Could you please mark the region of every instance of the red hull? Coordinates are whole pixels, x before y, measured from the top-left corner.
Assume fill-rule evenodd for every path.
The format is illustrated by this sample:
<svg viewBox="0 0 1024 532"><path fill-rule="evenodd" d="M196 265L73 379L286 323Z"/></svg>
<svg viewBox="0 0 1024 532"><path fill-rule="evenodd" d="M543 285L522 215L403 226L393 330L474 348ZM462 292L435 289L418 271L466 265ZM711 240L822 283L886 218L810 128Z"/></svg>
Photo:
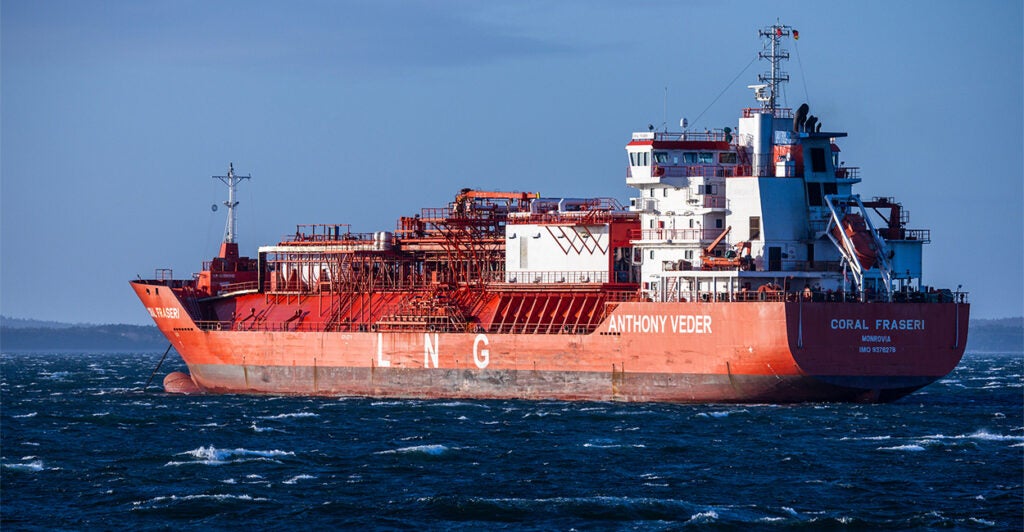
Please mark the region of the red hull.
<svg viewBox="0 0 1024 532"><path fill-rule="evenodd" d="M188 365L197 387L208 392L448 398L499 398L697 402L884 401L898 398L949 374L963 356L970 306L962 303L855 303L821 302L619 303L592 333L518 334L503 333L258 331L202 330L192 319L172 289L133 282L136 293Z"/></svg>

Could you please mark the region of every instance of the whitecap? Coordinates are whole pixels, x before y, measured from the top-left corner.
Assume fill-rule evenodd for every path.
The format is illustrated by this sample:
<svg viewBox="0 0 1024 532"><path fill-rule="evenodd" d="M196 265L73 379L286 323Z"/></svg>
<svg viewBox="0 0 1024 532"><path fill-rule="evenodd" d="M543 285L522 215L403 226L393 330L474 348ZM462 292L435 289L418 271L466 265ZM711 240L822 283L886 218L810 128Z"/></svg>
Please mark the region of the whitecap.
<svg viewBox="0 0 1024 532"><path fill-rule="evenodd" d="M181 496L176 495L166 496L160 496L144 501L137 501L133 502L133 506L137 508L157 505L163 503L171 503L192 501L199 500L212 500L220 502L229 501L252 501L256 502L263 501L268 501L269 499L261 497L253 497L247 494L236 495L232 494L197 494Z"/></svg>
<svg viewBox="0 0 1024 532"><path fill-rule="evenodd" d="M975 523L976 523L987 526L995 526L996 524L994 521L983 519L971 517L969 520Z"/></svg>
<svg viewBox="0 0 1024 532"><path fill-rule="evenodd" d="M840 441L857 441L861 440L874 441L888 440L893 437L887 435L885 436L880 436L858 437L844 437L840 438Z"/></svg>
<svg viewBox="0 0 1024 532"><path fill-rule="evenodd" d="M945 439L977 439L991 441L1024 441L1024 436L1019 436L995 434L990 433L983 429L970 434L962 434L954 436L948 436L940 434L926 436L923 438L930 439L942 440Z"/></svg>
<svg viewBox="0 0 1024 532"><path fill-rule="evenodd" d="M449 450L448 446L437 444L432 445L423 445L407 447L391 450L380 451L373 454L395 454L420 453L435 456L440 456Z"/></svg>
<svg viewBox="0 0 1024 532"><path fill-rule="evenodd" d="M30 471L35 472L42 471L44 468L43 462L39 460L35 460L27 463L9 464L3 464L3 467L6 468L18 471Z"/></svg>
<svg viewBox="0 0 1024 532"><path fill-rule="evenodd" d="M314 417L318 417L320 414L309 412L298 412L292 413L281 414L270 416L260 416L260 419L276 419L297 418Z"/></svg>
<svg viewBox="0 0 1024 532"><path fill-rule="evenodd" d="M25 414L21 415L17 415L11 416L14 418L29 418L37 416L37 412L32 412Z"/></svg>
<svg viewBox="0 0 1024 532"><path fill-rule="evenodd" d="M701 512L691 515L690 522L696 522L703 523L712 522L716 521L719 517L718 513L713 510Z"/></svg>
<svg viewBox="0 0 1024 532"><path fill-rule="evenodd" d="M725 418L733 414L749 412L745 409L741 409L739 410L714 411L710 412L703 412L696 414L696 417L709 418L714 418L718 419Z"/></svg>
<svg viewBox="0 0 1024 532"><path fill-rule="evenodd" d="M604 449L625 448L646 448L645 444L631 444L627 445L623 444L601 443L592 443L588 442L583 444L583 447L588 448Z"/></svg>
<svg viewBox="0 0 1024 532"><path fill-rule="evenodd" d="M923 451L926 449L919 445L910 445L903 445L891 447L880 447L876 450L901 451L911 451L915 452L919 451Z"/></svg>
<svg viewBox="0 0 1024 532"><path fill-rule="evenodd" d="M284 484L288 484L293 485L299 480L315 479L317 477L309 475L300 474L282 482Z"/></svg>
<svg viewBox="0 0 1024 532"><path fill-rule="evenodd" d="M211 446L190 450L178 455L190 455L198 460L187 462L169 462L165 465L172 466L191 464L218 465L233 462L273 459L284 456L294 456L294 452L275 450L263 451L240 448L234 449L220 449Z"/></svg>

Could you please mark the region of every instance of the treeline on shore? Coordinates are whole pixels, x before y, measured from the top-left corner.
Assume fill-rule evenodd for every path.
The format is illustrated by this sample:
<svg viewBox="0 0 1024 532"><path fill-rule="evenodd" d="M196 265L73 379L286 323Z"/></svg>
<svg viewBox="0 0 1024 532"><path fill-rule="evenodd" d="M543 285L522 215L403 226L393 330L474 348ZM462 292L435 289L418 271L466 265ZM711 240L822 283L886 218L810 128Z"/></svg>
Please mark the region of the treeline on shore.
<svg viewBox="0 0 1024 532"><path fill-rule="evenodd" d="M99 350L122 351L141 351L165 349L169 343L155 326L123 325L75 325L66 327L0 327L0 351L94 351Z"/></svg>

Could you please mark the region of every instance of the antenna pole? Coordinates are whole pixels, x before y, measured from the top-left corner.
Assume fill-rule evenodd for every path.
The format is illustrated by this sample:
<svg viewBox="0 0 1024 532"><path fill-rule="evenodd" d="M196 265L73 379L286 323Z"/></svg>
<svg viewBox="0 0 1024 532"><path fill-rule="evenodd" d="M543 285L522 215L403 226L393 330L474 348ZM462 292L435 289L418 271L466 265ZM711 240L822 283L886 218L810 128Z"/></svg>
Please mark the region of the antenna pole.
<svg viewBox="0 0 1024 532"><path fill-rule="evenodd" d="M225 231L224 240L225 243L234 243L236 234L235 228L236 224L236 218L235 209L240 203L234 199L237 185L242 180L251 179L251 175L239 176L235 175L233 169L233 163L229 163L228 175L224 176L211 176L220 180L228 186L228 200L223 203L228 209L228 218Z"/></svg>
<svg viewBox="0 0 1024 532"><path fill-rule="evenodd" d="M781 61L790 59L789 52L780 46L781 38L791 36L792 26L777 24L759 30L759 36L765 38L763 49L759 54L759 58L768 60L770 64L770 71L758 76L759 81L768 84L770 89L768 98L763 103L763 109L774 112L777 106L777 99L779 95L779 84L790 80L788 73L784 72L781 67Z"/></svg>

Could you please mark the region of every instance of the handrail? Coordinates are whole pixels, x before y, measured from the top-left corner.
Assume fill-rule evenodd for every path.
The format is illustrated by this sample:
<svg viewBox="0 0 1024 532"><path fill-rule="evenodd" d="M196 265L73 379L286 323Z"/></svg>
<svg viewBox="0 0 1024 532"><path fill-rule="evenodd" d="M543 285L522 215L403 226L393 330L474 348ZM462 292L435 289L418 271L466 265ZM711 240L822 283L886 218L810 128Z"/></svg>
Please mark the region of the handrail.
<svg viewBox="0 0 1024 532"><path fill-rule="evenodd" d="M683 228L685 229L634 229L629 232L629 236L630 240L650 240L659 241L668 240L686 242L700 242L706 240L711 240L721 234L721 229Z"/></svg>
<svg viewBox="0 0 1024 532"><path fill-rule="evenodd" d="M524 284L528 283L539 284L599 284L608 282L608 271L598 270L591 271L505 271L504 282Z"/></svg>

